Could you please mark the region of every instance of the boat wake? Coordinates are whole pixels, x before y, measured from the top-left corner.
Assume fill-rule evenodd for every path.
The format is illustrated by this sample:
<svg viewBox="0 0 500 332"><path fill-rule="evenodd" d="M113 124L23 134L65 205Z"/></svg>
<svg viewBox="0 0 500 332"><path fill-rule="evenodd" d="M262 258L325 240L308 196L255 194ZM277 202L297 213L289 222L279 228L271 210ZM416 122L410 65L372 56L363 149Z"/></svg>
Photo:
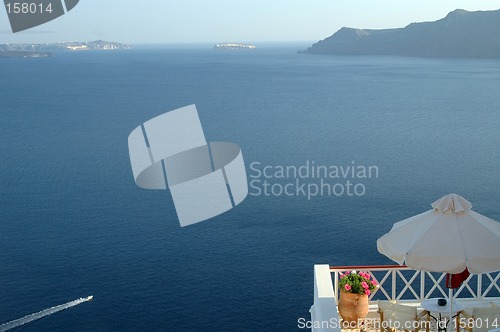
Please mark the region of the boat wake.
<svg viewBox="0 0 500 332"><path fill-rule="evenodd" d="M59 305L37 312L9 322L0 325L0 332L7 331L31 322L45 317L53 314L60 311L71 308L85 302L91 301L93 298L93 296L89 296L85 298L80 298L76 300L63 304Z"/></svg>

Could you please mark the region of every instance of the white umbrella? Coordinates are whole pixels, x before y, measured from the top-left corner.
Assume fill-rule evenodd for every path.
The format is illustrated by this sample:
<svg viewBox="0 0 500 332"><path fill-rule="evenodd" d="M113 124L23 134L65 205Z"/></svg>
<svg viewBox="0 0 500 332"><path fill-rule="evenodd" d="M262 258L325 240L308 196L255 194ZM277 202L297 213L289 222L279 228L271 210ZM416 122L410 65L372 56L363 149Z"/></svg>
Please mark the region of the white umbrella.
<svg viewBox="0 0 500 332"><path fill-rule="evenodd" d="M391 231L377 240L377 247L379 251L401 265L405 264L409 267L418 270L455 274L463 271L467 268L472 274L486 273L500 270L500 223L475 212L471 210L472 204L460 196L455 194L450 194L443 197L432 204L433 209L394 224ZM452 298L452 289L450 289L450 305ZM452 311L450 306L450 319Z"/></svg>

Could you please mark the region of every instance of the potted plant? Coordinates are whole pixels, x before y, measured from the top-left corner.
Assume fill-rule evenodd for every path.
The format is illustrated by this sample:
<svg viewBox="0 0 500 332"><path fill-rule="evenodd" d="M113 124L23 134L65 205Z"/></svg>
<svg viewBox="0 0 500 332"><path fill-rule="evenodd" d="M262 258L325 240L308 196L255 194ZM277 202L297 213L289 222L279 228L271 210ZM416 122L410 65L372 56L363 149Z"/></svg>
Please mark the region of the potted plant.
<svg viewBox="0 0 500 332"><path fill-rule="evenodd" d="M347 271L340 277L339 288L341 292L338 307L339 313L342 317L344 326L349 324L349 327L358 327L364 320L368 312L368 297L378 286L377 282L373 279L369 273L352 271Z"/></svg>

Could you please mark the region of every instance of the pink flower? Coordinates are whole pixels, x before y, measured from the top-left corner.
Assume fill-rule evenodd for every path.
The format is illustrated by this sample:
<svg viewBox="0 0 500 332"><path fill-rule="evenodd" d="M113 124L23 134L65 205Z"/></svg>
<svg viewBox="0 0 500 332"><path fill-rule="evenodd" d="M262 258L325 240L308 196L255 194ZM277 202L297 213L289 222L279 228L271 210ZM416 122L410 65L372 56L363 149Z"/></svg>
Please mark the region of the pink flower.
<svg viewBox="0 0 500 332"><path fill-rule="evenodd" d="M346 270L345 275L349 275L350 273L350 271L347 271Z"/></svg>
<svg viewBox="0 0 500 332"><path fill-rule="evenodd" d="M351 290L351 286L349 284L345 284L344 288L345 288L346 291L350 291Z"/></svg>
<svg viewBox="0 0 500 332"><path fill-rule="evenodd" d="M361 285L366 291L369 287L367 283L366 282L362 282Z"/></svg>
<svg viewBox="0 0 500 332"><path fill-rule="evenodd" d="M365 291L365 295L370 295L371 293L371 291L367 289L365 289L364 293Z"/></svg>
<svg viewBox="0 0 500 332"><path fill-rule="evenodd" d="M377 282L373 280L371 282L373 286L377 286Z"/></svg>

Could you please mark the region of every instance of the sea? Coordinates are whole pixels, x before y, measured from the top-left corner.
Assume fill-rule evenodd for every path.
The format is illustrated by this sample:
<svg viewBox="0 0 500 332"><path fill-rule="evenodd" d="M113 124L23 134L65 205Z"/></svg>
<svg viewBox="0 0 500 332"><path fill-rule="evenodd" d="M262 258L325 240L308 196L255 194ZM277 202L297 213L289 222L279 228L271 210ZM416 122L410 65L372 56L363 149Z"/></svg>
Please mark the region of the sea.
<svg viewBox="0 0 500 332"><path fill-rule="evenodd" d="M460 59L377 56L332 56L296 54L309 43L286 44L270 43L251 51L214 51L211 45L138 45L130 50L55 53L52 58L0 59L0 323L93 294L93 300L15 329L19 331L215 331L299 331L298 319L309 319L313 296L313 268L315 264L346 265L394 264L376 250L376 240L390 229L393 223L430 209L432 202L449 193L458 193L473 203L473 210L500 221L500 60L490 59ZM146 190L136 187L130 165L127 138L133 129L155 116L195 103L207 141L227 141L240 145L251 185L246 200L228 212L195 225L180 227L169 190ZM344 176L314 176L313 165L334 169L357 170ZM303 173L280 177L279 169L301 169ZM361 171L370 167L375 171L369 176ZM320 190L326 184L337 191Z"/></svg>

